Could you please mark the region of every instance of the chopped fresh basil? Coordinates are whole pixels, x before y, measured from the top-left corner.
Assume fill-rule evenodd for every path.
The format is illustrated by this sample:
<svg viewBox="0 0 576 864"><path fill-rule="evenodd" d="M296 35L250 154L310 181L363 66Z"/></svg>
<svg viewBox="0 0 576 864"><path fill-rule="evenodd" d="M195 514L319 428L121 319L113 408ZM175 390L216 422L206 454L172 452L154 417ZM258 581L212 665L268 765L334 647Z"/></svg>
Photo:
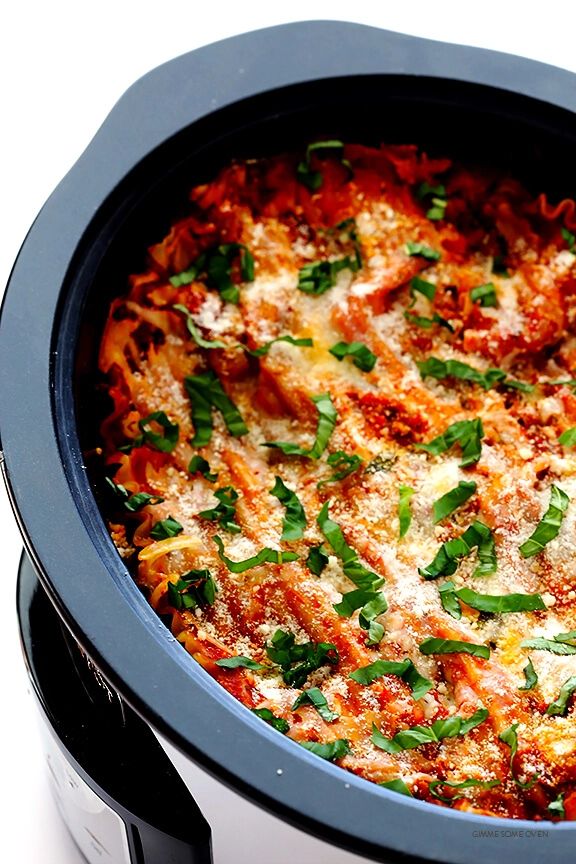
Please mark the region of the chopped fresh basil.
<svg viewBox="0 0 576 864"><path fill-rule="evenodd" d="M218 499L219 503L216 507L199 512L198 515L203 518L213 521L217 521L220 526L231 533L238 533L242 530L235 520L236 516L236 502L239 496L232 486L225 486L213 492L214 497Z"/></svg>
<svg viewBox="0 0 576 864"><path fill-rule="evenodd" d="M415 275L410 281L410 292L412 299L410 306L413 306L416 300L415 294L418 293L426 297L431 302L434 300L437 288L435 284L427 281Z"/></svg>
<svg viewBox="0 0 576 864"><path fill-rule="evenodd" d="M399 677L410 686L414 700L421 698L433 688L432 682L420 674L410 659L406 659L400 662L394 661L379 660L353 671L348 677L360 684L367 686L382 676L391 674Z"/></svg>
<svg viewBox="0 0 576 864"><path fill-rule="evenodd" d="M541 520L532 534L519 548L521 555L525 558L531 557L542 552L545 546L558 535L563 518L570 502L569 496L556 485L552 485L550 503L548 508Z"/></svg>
<svg viewBox="0 0 576 864"><path fill-rule="evenodd" d="M138 424L142 434L133 442L133 446L141 446L144 442L160 452L169 453L173 451L177 444L179 439L179 424L171 422L164 411L155 411L146 417L140 420ZM160 433L154 431L150 426L151 422L161 427L163 431Z"/></svg>
<svg viewBox="0 0 576 864"><path fill-rule="evenodd" d="M172 308L185 316L187 329L195 343L200 347L207 349L222 349L227 347L225 343L219 340L206 340L201 334L194 321L190 310L185 306L181 304L175 304Z"/></svg>
<svg viewBox="0 0 576 864"><path fill-rule="evenodd" d="M436 721L429 727L417 726L398 732L391 738L385 738L373 723L372 741L375 746L391 754L395 754L405 750L413 749L427 743L438 743L444 738L468 734L471 730L479 725L487 719L489 712L485 709L479 709L469 718L465 719L457 715Z"/></svg>
<svg viewBox="0 0 576 864"><path fill-rule="evenodd" d="M425 201L430 205L426 213L427 218L433 221L438 221L444 218L448 202L446 199L446 190L443 184L432 186L426 182L422 182L418 188L416 195L420 200Z"/></svg>
<svg viewBox="0 0 576 864"><path fill-rule="evenodd" d="M179 534L183 531L183 527L176 519L175 521L172 517L156 522L150 532L150 537L156 540L162 540L177 536Z"/></svg>
<svg viewBox="0 0 576 864"><path fill-rule="evenodd" d="M285 507L285 516L283 522L281 540L287 540L292 541L302 538L307 523L306 516L302 505L295 492L287 488L280 477L276 475L274 487L270 490L270 494L277 498Z"/></svg>
<svg viewBox="0 0 576 864"><path fill-rule="evenodd" d="M438 587L442 608L452 617L458 620L462 617L462 611L455 592L455 587L453 581L447 581Z"/></svg>
<svg viewBox="0 0 576 864"><path fill-rule="evenodd" d="M419 568L419 572L426 580L435 579L443 575L450 576L457 570L459 559L468 556L476 547L479 564L474 572L475 576L492 575L497 569L497 564L494 539L489 527L477 520L459 537L448 541L441 545L432 562L426 568Z"/></svg>
<svg viewBox="0 0 576 864"><path fill-rule="evenodd" d="M433 455L439 455L452 448L456 444L460 445L462 452L461 466L466 467L476 463L481 457L481 440L484 436L484 432L481 419L470 420L458 421L452 424L439 436L427 443L415 445L417 449L421 449Z"/></svg>
<svg viewBox="0 0 576 864"><path fill-rule="evenodd" d="M276 441L263 443L265 447L280 449L286 455L296 455L316 459L320 458L326 447L336 423L338 414L329 394L327 393L311 397L317 408L318 414L318 421L315 441L311 449L307 449L293 443Z"/></svg>
<svg viewBox="0 0 576 864"><path fill-rule="evenodd" d="M192 376L185 376L184 385L192 404L192 420L195 432L192 442L192 446L199 447L207 445L211 439L213 430L212 407L219 411L230 434L237 437L247 434L248 430L235 404L226 394L219 379L213 371L210 371Z"/></svg>
<svg viewBox="0 0 576 864"><path fill-rule="evenodd" d="M278 717L268 708L256 708L251 710L253 714L254 714L280 733L285 734L289 731L290 727L289 723L285 719Z"/></svg>
<svg viewBox="0 0 576 864"><path fill-rule="evenodd" d="M153 506L164 502L164 498L144 492L130 494L122 484L117 484L110 478L106 476L105 480L110 487L121 500L125 509L134 513L149 505Z"/></svg>
<svg viewBox="0 0 576 864"><path fill-rule="evenodd" d="M238 243L229 243L220 245L207 250L200 255L188 270L183 271L170 278L170 283L176 287L189 284L204 274L208 286L217 290L225 301L237 304L239 300L239 287L232 282L231 274L234 260L239 257L240 261L240 273L243 281L250 282L254 280L254 259L247 247Z"/></svg>
<svg viewBox="0 0 576 864"><path fill-rule="evenodd" d="M369 372L373 369L377 361L377 357L363 342L347 342L341 341L332 346L328 351L341 362L347 356L351 357L355 366L363 371Z"/></svg>
<svg viewBox="0 0 576 864"><path fill-rule="evenodd" d="M439 654L464 653L484 659L489 659L490 655L490 649L488 646L457 640L450 640L432 637L429 637L419 644L419 649L424 655Z"/></svg>
<svg viewBox="0 0 576 864"><path fill-rule="evenodd" d="M355 454L350 456L343 451L336 451L328 456L327 460L327 464L337 469L331 476L324 480L317 483L317 487L320 488L326 484L344 479L356 471L362 465L363 461L361 457Z"/></svg>
<svg viewBox="0 0 576 864"><path fill-rule="evenodd" d="M558 440L561 445L566 446L572 446L576 445L576 427L572 427L567 429L559 436Z"/></svg>
<svg viewBox="0 0 576 864"><path fill-rule="evenodd" d="M441 253L433 249L429 246L423 243L417 242L408 242L406 245L407 254L412 257L421 257L429 261L436 261L441 259Z"/></svg>
<svg viewBox="0 0 576 864"><path fill-rule="evenodd" d="M210 472L210 466L207 460L198 455L194 455L191 459L188 468L188 472L192 474L199 473L210 482L215 482L218 477L218 472Z"/></svg>
<svg viewBox="0 0 576 864"><path fill-rule="evenodd" d="M529 789L533 787L539 778L539 775L535 774L532 779L524 783L517 779L514 769L514 758L517 752L518 744L517 730L519 723L514 723L497 737L510 748L510 757L509 762L511 775L515 784L522 789Z"/></svg>
<svg viewBox="0 0 576 864"><path fill-rule="evenodd" d="M431 329L435 323L443 327L453 333L455 328L445 319L436 313L433 313L432 317L430 318L423 316L419 316L414 313L409 311L405 311L404 316L409 322L424 329Z"/></svg>
<svg viewBox="0 0 576 864"><path fill-rule="evenodd" d="M335 665L339 662L339 654L336 646L331 643L316 643L312 642L296 644L294 634L278 629L266 647L267 655L272 662L280 666L283 672L283 680L290 687L301 688L310 674L326 664Z"/></svg>
<svg viewBox="0 0 576 864"><path fill-rule="evenodd" d="M510 274L506 266L505 262L504 257L500 255L496 255L493 259L492 264L492 272L505 278L510 278Z"/></svg>
<svg viewBox="0 0 576 864"><path fill-rule="evenodd" d="M570 252L574 252L576 245L576 236L567 229L568 228L562 227L561 232L562 238L567 242L568 248Z"/></svg>
<svg viewBox="0 0 576 864"><path fill-rule="evenodd" d="M473 288L470 292L470 297L473 302L478 302L481 307L497 307L497 301L496 292L494 284L490 282L491 283L482 284Z"/></svg>
<svg viewBox="0 0 576 864"><path fill-rule="evenodd" d="M377 784L381 787L397 793L405 795L409 797L413 797L410 790L404 781L400 778L396 778L389 781L387 781Z"/></svg>
<svg viewBox="0 0 576 864"><path fill-rule="evenodd" d="M317 523L321 531L337 557L342 561L344 574L360 588L373 590L374 583L382 584L381 577L365 568L358 560L358 553L346 543L340 526L331 520L328 515L330 502L326 501L317 518Z"/></svg>
<svg viewBox="0 0 576 864"><path fill-rule="evenodd" d="M327 140L310 143L306 150L305 158L297 164L296 174L298 181L304 185L312 192L317 191L323 184L323 177L321 171L313 170L311 166L311 157L313 153L321 150L332 151L336 151L341 164L352 174L352 168L350 162L343 157L344 143L338 140Z"/></svg>
<svg viewBox="0 0 576 864"><path fill-rule="evenodd" d="M435 524L453 513L458 508L464 504L476 491L477 486L474 481L459 481L458 486L441 496L433 505L433 520Z"/></svg>
<svg viewBox="0 0 576 864"><path fill-rule="evenodd" d="M384 627L378 622L375 619L388 610L388 604L385 595L381 592L376 592L375 596L367 601L360 611L358 620L360 627L368 632L368 639L366 643L369 646L375 646L379 644L384 635Z"/></svg>
<svg viewBox="0 0 576 864"><path fill-rule="evenodd" d="M271 347L278 342L285 342L298 347L313 347L313 340L310 338L295 338L290 335L284 335L275 338L265 343L257 349L245 349L250 356L259 357L263 356L269 353Z"/></svg>
<svg viewBox="0 0 576 864"><path fill-rule="evenodd" d="M306 690L303 690L297 698L292 706L293 711L304 704L309 704L313 706L324 721L328 723L332 723L339 719L339 715L331 710L328 705L327 700L318 687L313 687Z"/></svg>
<svg viewBox="0 0 576 864"><path fill-rule="evenodd" d="M483 612L494 614L499 614L543 610L547 608L540 594L522 594L514 593L503 595L494 595L480 594L467 587L455 591L456 596L470 607Z"/></svg>
<svg viewBox="0 0 576 864"><path fill-rule="evenodd" d="M550 813L560 819L565 819L566 817L565 809L564 804L564 793L559 793L556 799L549 804L547 809Z"/></svg>
<svg viewBox="0 0 576 864"><path fill-rule="evenodd" d="M323 550L322 546L311 546L305 563L310 571L316 576L320 576L323 571L328 564L329 560L328 556Z"/></svg>
<svg viewBox="0 0 576 864"><path fill-rule="evenodd" d="M167 582L168 600L176 610L193 609L207 605L213 605L217 588L208 569L191 570L178 579L175 583Z"/></svg>
<svg viewBox="0 0 576 864"><path fill-rule="evenodd" d="M329 743L305 742L299 742L301 746L318 756L329 761L333 761L347 755L351 752L349 741L345 739L337 739Z"/></svg>
<svg viewBox="0 0 576 864"><path fill-rule="evenodd" d="M570 676L562 686L558 697L547 707L546 712L547 715L556 716L565 716L567 711L569 699L576 690L576 676Z"/></svg>
<svg viewBox="0 0 576 864"><path fill-rule="evenodd" d="M529 691L534 689L538 684L538 676L529 657L527 665L523 668L523 672L525 679L525 684L517 688L522 691Z"/></svg>
<svg viewBox="0 0 576 864"><path fill-rule="evenodd" d="M433 377L439 380L450 377L478 384L487 390L497 386L501 386L519 390L523 392L533 392L534 386L525 382L509 379L505 371L495 368L489 368L486 372L482 372L461 361L450 359L445 361L432 356L425 361L417 363L423 379L427 377Z"/></svg>
<svg viewBox="0 0 576 864"><path fill-rule="evenodd" d="M224 553L224 544L219 536L215 535L213 539L217 546L220 559L225 563L229 571L238 574L261 565L265 563L280 564L297 560L299 556L296 553L279 551L265 547L256 555L245 560L236 562L229 558Z"/></svg>
<svg viewBox="0 0 576 864"><path fill-rule="evenodd" d="M552 639L541 637L523 640L520 647L536 650L545 650L557 655L571 655L576 654L576 646L566 643L559 637L564 634L560 634Z"/></svg>
<svg viewBox="0 0 576 864"><path fill-rule="evenodd" d="M322 295L336 284L338 274L343 270L350 270L353 274L359 270L358 257L347 255L339 259L333 260L324 260L305 264L299 271L297 288L302 292L316 296Z"/></svg>
<svg viewBox="0 0 576 864"><path fill-rule="evenodd" d="M265 669L266 666L242 655L238 655L232 657L219 659L215 661L215 664L220 667L228 669L245 668L254 671L259 671Z"/></svg>
<svg viewBox="0 0 576 864"><path fill-rule="evenodd" d="M444 802L450 803L466 796L459 794L448 796L440 794L437 790L440 787L447 787L453 789L479 788L484 790L493 788L501 784L501 781L497 779L490 781L483 781L472 778L468 778L460 782L451 782L444 780L434 780L429 783L429 793L435 798Z"/></svg>
<svg viewBox="0 0 576 864"><path fill-rule="evenodd" d="M400 485L399 490L398 510L399 524L399 537L401 538L405 536L410 526L412 518L410 503L412 497L415 493L415 490L408 486L404 485Z"/></svg>
<svg viewBox="0 0 576 864"><path fill-rule="evenodd" d="M353 615L354 611L363 607L368 603L380 597L380 592L376 590L384 583L383 578L377 582L372 583L371 587L367 588L360 588L344 593L340 602L332 605L334 609L340 617L349 618Z"/></svg>

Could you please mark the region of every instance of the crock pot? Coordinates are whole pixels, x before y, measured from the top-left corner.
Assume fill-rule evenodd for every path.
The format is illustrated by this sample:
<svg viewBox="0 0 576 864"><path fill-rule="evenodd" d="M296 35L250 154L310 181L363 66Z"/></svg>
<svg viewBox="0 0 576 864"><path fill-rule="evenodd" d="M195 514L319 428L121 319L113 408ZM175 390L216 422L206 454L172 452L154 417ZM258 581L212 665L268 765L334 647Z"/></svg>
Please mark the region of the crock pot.
<svg viewBox="0 0 576 864"><path fill-rule="evenodd" d="M510 56L403 36L360 25L306 21L235 37L177 58L143 77L123 96L77 163L48 200L29 232L12 272L0 319L0 386L2 467L26 549L20 570L19 611L24 652L45 728L47 753L56 796L69 827L87 861L241 864L351 864L363 861L427 860L464 864L569 861L575 842L576 825L489 818L438 807L387 791L320 759L272 730L233 698L184 652L138 591L108 536L82 456L96 441L95 353L109 299L123 291L127 274L138 270L146 247L160 237L184 203L190 186L207 178L230 157L256 156L301 145L322 135L366 142L416 142L431 150L507 166L534 191L546 190L552 198L576 194L571 168L576 140L576 77L566 71Z"/></svg>

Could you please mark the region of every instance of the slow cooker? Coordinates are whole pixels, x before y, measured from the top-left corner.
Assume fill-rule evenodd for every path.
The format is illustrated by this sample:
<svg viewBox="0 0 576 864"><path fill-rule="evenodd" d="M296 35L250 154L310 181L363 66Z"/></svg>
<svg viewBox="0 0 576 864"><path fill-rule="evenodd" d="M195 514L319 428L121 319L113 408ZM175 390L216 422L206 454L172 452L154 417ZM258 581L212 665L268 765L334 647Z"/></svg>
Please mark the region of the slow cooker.
<svg viewBox="0 0 576 864"><path fill-rule="evenodd" d="M499 820L433 806L378 787L321 760L270 729L218 685L182 649L142 597L109 539L82 455L95 445L98 406L94 386L96 343L110 298L120 293L146 247L165 229L193 182L201 182L229 157L260 156L325 135L359 141L417 142L427 148L508 167L530 187L556 197L576 194L571 168L576 140L576 77L568 72L511 56L408 37L360 25L306 21L235 37L177 58L140 79L116 105L90 145L47 202L27 236L9 281L0 322L1 465L26 548L19 573L18 606L24 654L43 724L46 753L56 800L75 841L89 863L188 864L351 864L363 861L421 860L471 864L487 861L566 862L574 849L575 824Z"/></svg>

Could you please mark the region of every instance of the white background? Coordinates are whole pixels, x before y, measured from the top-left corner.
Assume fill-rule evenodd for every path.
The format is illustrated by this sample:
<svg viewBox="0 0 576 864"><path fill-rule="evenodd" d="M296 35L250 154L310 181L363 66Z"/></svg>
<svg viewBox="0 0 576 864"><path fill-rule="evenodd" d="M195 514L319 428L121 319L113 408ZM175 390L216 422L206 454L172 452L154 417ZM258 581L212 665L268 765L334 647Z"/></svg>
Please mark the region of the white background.
<svg viewBox="0 0 576 864"><path fill-rule="evenodd" d="M95 2L56 0L13 0L3 9L0 39L0 115L3 119L0 135L0 295L24 236L41 205L77 158L120 95L138 77L163 62L209 42L260 27L310 18L349 20L436 39L491 48L527 56L576 71L576 4L571 0L534 3L529 0L480 0L476 2L433 0L383 0L347 2L340 0L290 0L284 3L226 2L102 0ZM49 794L19 647L14 606L15 581L20 542L4 491L0 488L0 542L4 588L0 605L0 657L2 662L0 717L0 815L2 860L14 864L78 864L82 860L61 824Z"/></svg>

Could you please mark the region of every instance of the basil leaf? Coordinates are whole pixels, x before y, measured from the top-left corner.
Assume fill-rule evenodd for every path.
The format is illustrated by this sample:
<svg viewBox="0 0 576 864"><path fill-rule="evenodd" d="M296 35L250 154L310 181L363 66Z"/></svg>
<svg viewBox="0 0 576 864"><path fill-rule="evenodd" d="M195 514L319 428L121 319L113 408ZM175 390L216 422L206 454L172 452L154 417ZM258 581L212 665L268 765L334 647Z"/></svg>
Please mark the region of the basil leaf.
<svg viewBox="0 0 576 864"><path fill-rule="evenodd" d="M549 705L546 710L546 714L552 716L565 716L567 712L568 702L573 693L576 691L576 676L570 676L561 687L559 695L556 700Z"/></svg>
<svg viewBox="0 0 576 864"><path fill-rule="evenodd" d="M387 600L382 592L377 592L374 597L365 604L360 611L359 616L359 624L361 628L368 631L368 639L366 643L369 646L373 646L378 645L384 635L384 628L380 623L375 620L378 616L384 613L388 608Z"/></svg>
<svg viewBox="0 0 576 864"><path fill-rule="evenodd" d="M515 774L513 762L518 748L518 742L517 733L518 723L514 723L498 736L501 741L510 747L510 758L509 762L511 775L515 784L522 789L529 789L533 787L539 778L539 775L534 774L531 780L524 783L518 780Z"/></svg>
<svg viewBox="0 0 576 864"><path fill-rule="evenodd" d="M280 666L283 671L283 679L286 684L292 687L301 688L310 674L324 665L336 665L339 661L339 654L336 646L331 643L316 643L310 642L296 645L294 634L278 629L266 647L266 651L270 660Z"/></svg>
<svg viewBox="0 0 576 864"><path fill-rule="evenodd" d="M448 581L438 587L442 608L452 617L458 620L462 617L462 611L456 595L454 583L450 581Z"/></svg>
<svg viewBox="0 0 576 864"><path fill-rule="evenodd" d="M417 276L416 276L411 279L409 284L412 301L410 306L414 305L416 299L415 294L418 293L426 297L431 302L434 300L437 288L435 284L427 281Z"/></svg>
<svg viewBox="0 0 576 864"><path fill-rule="evenodd" d="M426 217L433 221L438 221L444 218L447 205L445 185L441 184L433 186L424 181L419 187L416 193L417 197L421 200L431 199L432 206L426 211Z"/></svg>
<svg viewBox="0 0 576 864"><path fill-rule="evenodd" d="M215 664L220 667L228 669L245 668L255 671L265 670L266 666L242 655L238 655L236 656L227 658L223 658L215 661Z"/></svg>
<svg viewBox="0 0 576 864"><path fill-rule="evenodd" d="M290 727L289 723L285 719L278 717L268 708L256 708L251 709L252 713L259 717L276 730L285 735L289 731Z"/></svg>
<svg viewBox="0 0 576 864"><path fill-rule="evenodd" d="M391 674L399 677L411 687L413 699L417 700L421 698L433 688L432 682L420 674L410 659L406 659L402 662L379 660L355 670L347 676L361 685L369 685L382 676Z"/></svg>
<svg viewBox="0 0 576 864"><path fill-rule="evenodd" d="M235 522L236 514L236 502L239 496L232 486L225 486L213 492L214 497L218 499L219 503L216 507L199 512L198 515L203 518L213 521L217 521L220 526L231 533L240 533L241 529L239 525Z"/></svg>
<svg viewBox="0 0 576 864"><path fill-rule="evenodd" d="M171 605L179 611L186 609L194 609L208 605L213 605L217 588L208 569L191 570L178 579L175 583L168 582L167 586L168 598Z"/></svg>
<svg viewBox="0 0 576 864"><path fill-rule="evenodd" d="M410 501L415 492L415 490L408 486L404 485L400 485L399 490L398 510L399 524L399 536L400 538L404 537L409 529L411 523L412 517L410 505Z"/></svg>
<svg viewBox="0 0 576 864"><path fill-rule="evenodd" d="M529 657L527 665L523 668L523 672L525 677L525 684L517 689L523 691L528 691L534 689L538 684L538 677L531 660Z"/></svg>
<svg viewBox="0 0 576 864"><path fill-rule="evenodd" d="M458 794L450 796L446 796L441 794L436 791L440 786L456 789L465 789L474 787L484 789L490 789L502 784L498 779L490 781L483 781L472 778L468 778L460 782L451 782L444 780L439 780L430 781L429 786L429 793L435 798L444 802L449 803L465 797L465 796Z"/></svg>
<svg viewBox="0 0 576 864"><path fill-rule="evenodd" d="M340 617L348 618L352 616L355 611L379 596L379 592L376 589L384 583L383 578L377 582L373 583L370 588L359 588L343 594L340 602L332 606Z"/></svg>
<svg viewBox="0 0 576 864"><path fill-rule="evenodd" d="M413 797L412 793L404 781L400 778L396 778L389 781L387 781L377 784L381 787L397 793L405 795L409 797Z"/></svg>
<svg viewBox="0 0 576 864"><path fill-rule="evenodd" d="M234 260L239 257L241 277L245 281L251 282L254 278L254 259L247 247L242 244L230 243L217 246L207 250L199 256L189 269L179 273L170 278L170 283L176 287L189 284L205 273L207 286L217 289L224 300L233 303L239 303L239 287L232 282L231 275Z"/></svg>
<svg viewBox="0 0 576 864"><path fill-rule="evenodd" d="M185 316L187 329L193 340L198 346L207 349L222 349L227 347L225 342L217 340L206 340L201 334L194 321L190 310L185 306L181 304L176 304L171 307Z"/></svg>
<svg viewBox="0 0 576 864"><path fill-rule="evenodd" d="M134 446L139 446L143 442L148 444L158 451L166 453L172 452L178 443L179 435L179 424L171 422L164 411L157 411L138 421L138 425L142 433L141 437L134 442ZM155 432L150 426L151 423L155 423L163 429L162 433Z"/></svg>
<svg viewBox="0 0 576 864"><path fill-rule="evenodd" d="M257 349L245 349L248 354L255 357L260 357L266 355L274 344L278 342L285 342L300 347L313 347L313 340L310 338L295 338L290 335L284 335L275 338L265 343Z"/></svg>
<svg viewBox="0 0 576 864"><path fill-rule="evenodd" d="M433 313L432 317L428 318L424 316L419 316L414 313L409 311L405 311L404 316L408 322L425 329L431 329L435 323L436 324L447 329L452 333L454 332L454 327L447 320L436 313Z"/></svg>
<svg viewBox="0 0 576 864"><path fill-rule="evenodd" d="M177 536L179 534L183 531L183 526L176 520L171 517L166 518L168 519L157 521L150 532L150 537L156 540L162 540Z"/></svg>
<svg viewBox="0 0 576 864"><path fill-rule="evenodd" d="M354 365L363 371L369 372L373 369L377 361L377 356L365 345L361 342L347 342L341 341L332 346L328 351L341 362L347 356L352 357Z"/></svg>
<svg viewBox="0 0 576 864"><path fill-rule="evenodd" d="M445 452L458 443L462 451L462 459L460 466L465 467L474 464L480 459L481 451L481 440L484 436L484 432L481 419L458 421L452 424L439 436L427 443L415 445L417 449L421 449L433 455L439 455Z"/></svg>
<svg viewBox="0 0 576 864"><path fill-rule="evenodd" d="M421 257L427 260L432 261L440 260L441 256L441 253L433 249L429 246L423 243L417 242L408 242L406 245L407 254L412 257Z"/></svg>
<svg viewBox="0 0 576 864"><path fill-rule="evenodd" d="M566 228L562 226L561 232L561 236L566 242L568 246L569 251L573 253L576 243L576 236L572 233Z"/></svg>
<svg viewBox="0 0 576 864"><path fill-rule="evenodd" d="M468 734L474 728L486 720L489 712L485 709L479 709L468 720L456 715L446 719L436 721L429 727L417 726L398 732L391 738L385 738L373 723L372 743L377 747L391 754L395 754L405 750L413 749L427 743L437 743L444 738Z"/></svg>
<svg viewBox="0 0 576 864"><path fill-rule="evenodd" d="M341 758L351 752L350 745L347 739L337 739L329 743L305 742L299 742L301 746L318 756L329 761L333 761Z"/></svg>
<svg viewBox="0 0 576 864"><path fill-rule="evenodd" d="M571 427L563 432L558 438L558 442L564 446L572 446L576 445L576 427Z"/></svg>
<svg viewBox="0 0 576 864"><path fill-rule="evenodd" d="M191 459L188 468L188 472L192 474L199 473L203 476L210 482L215 482L218 477L218 472L210 472L210 466L207 460L198 455L194 455Z"/></svg>
<svg viewBox="0 0 576 864"><path fill-rule="evenodd" d="M429 637L422 642L419 646L419 650L425 655L438 654L464 653L484 659L489 659L490 655L490 649L488 646L455 640L448 640L439 638Z"/></svg>
<svg viewBox="0 0 576 864"><path fill-rule="evenodd" d="M477 486L474 481L459 481L458 486L446 493L433 503L433 520L435 524L450 515L461 506L476 492Z"/></svg>
<svg viewBox="0 0 576 864"><path fill-rule="evenodd" d="M427 218L433 221L437 221L442 220L445 216L445 211L448 204L446 200L439 198L433 198L432 201L433 206L428 209L426 213Z"/></svg>
<svg viewBox="0 0 576 864"><path fill-rule="evenodd" d="M297 288L303 292L315 296L319 296L325 293L336 284L338 275L343 270L349 269L352 273L358 272L359 266L356 256L352 257L348 255L339 259L333 260L326 260L305 264L299 271Z"/></svg>
<svg viewBox="0 0 576 864"><path fill-rule="evenodd" d="M460 558L468 556L476 546L479 563L474 573L475 576L489 575L497 571L497 564L494 541L490 529L484 524L476 519L459 538L455 538L442 544L432 562L426 568L419 568L418 572L426 579L435 579L443 575L449 576L456 572Z"/></svg>
<svg viewBox="0 0 576 864"><path fill-rule="evenodd" d="M330 502L326 501L317 518L317 523L321 531L337 557L342 561L344 574L360 588L371 589L375 583L382 584L380 577L363 566L358 560L358 554L345 541L341 528L329 518L328 514Z"/></svg>
<svg viewBox="0 0 576 864"><path fill-rule="evenodd" d="M313 687L303 691L297 698L292 706L292 712L304 704L311 704L316 710L320 716L325 722L330 723L334 722L339 719L339 714L330 710L326 699L319 688Z"/></svg>
<svg viewBox="0 0 576 864"><path fill-rule="evenodd" d="M274 487L269 492L280 501L286 509L285 517L283 521L281 540L296 540L302 537L307 523L306 516L302 505L295 492L287 488L280 477L276 475Z"/></svg>
<svg viewBox="0 0 576 864"><path fill-rule="evenodd" d="M555 816L556 816L560 819L565 819L566 816L564 804L564 793L559 793L556 799L549 804L547 809Z"/></svg>
<svg viewBox="0 0 576 864"><path fill-rule="evenodd" d="M497 614L543 610L547 608L540 594L523 594L513 593L505 595L494 595L480 594L467 587L455 591L456 596L470 607L486 613Z"/></svg>
<svg viewBox="0 0 576 864"><path fill-rule="evenodd" d="M205 446L210 442L213 430L212 407L221 413L227 429L232 436L237 437L247 434L248 430L234 402L228 397L214 372L209 371L193 376L185 376L184 385L192 404L192 417L195 433L191 443L196 447Z"/></svg>
<svg viewBox="0 0 576 864"><path fill-rule="evenodd" d="M137 512L147 505L153 506L164 502L164 498L144 492L135 493L131 495L121 484L116 484L110 477L105 477L105 480L118 497L121 498L124 508L130 512Z"/></svg>
<svg viewBox="0 0 576 864"><path fill-rule="evenodd" d="M553 639L549 639L542 637L536 637L538 638L522 640L520 648L528 648L536 650L545 650L555 654L563 656L576 654L576 646L564 643L557 638Z"/></svg>
<svg viewBox="0 0 576 864"><path fill-rule="evenodd" d="M493 283L489 282L475 287L471 290L470 295L472 302L478 302L481 307L497 307L497 300L495 287Z"/></svg>
<svg viewBox="0 0 576 864"><path fill-rule="evenodd" d="M530 392L534 391L534 386L525 382L509 379L505 371L495 368L489 368L486 372L482 372L463 362L451 359L445 361L432 356L425 361L417 363L423 380L427 377L433 377L439 380L450 377L478 384L487 390L499 386L515 389L525 392Z"/></svg>
<svg viewBox="0 0 576 864"><path fill-rule="evenodd" d="M336 423L338 414L332 402L330 395L326 393L311 397L317 408L318 414L318 422L315 441L311 449L305 449L298 445L288 442L265 442L262 446L279 449L286 455L296 455L316 459L320 458L326 447Z"/></svg>
<svg viewBox="0 0 576 864"><path fill-rule="evenodd" d="M570 502L568 495L556 485L552 485L550 503L548 508L541 520L532 534L519 548L521 555L525 558L531 557L542 552L545 546L558 535L563 518Z"/></svg>
<svg viewBox="0 0 576 864"><path fill-rule="evenodd" d="M298 181L304 185L312 192L317 191L323 184L323 177L321 172L312 169L311 164L311 157L313 152L321 150L340 151L339 156L342 165L352 173L352 168L350 162L343 157L344 145L342 141L336 140L327 140L312 143L307 147L304 160L297 165L296 174Z"/></svg>
<svg viewBox="0 0 576 864"><path fill-rule="evenodd" d="M265 547L256 555L245 560L236 562L229 558L224 553L224 544L219 536L215 535L213 539L217 546L220 559L225 563L229 571L238 574L261 565L265 563L280 564L297 560L299 556L296 553L279 551Z"/></svg>
<svg viewBox="0 0 576 864"><path fill-rule="evenodd" d="M328 456L327 460L327 464L338 469L330 476L324 480L317 483L317 488L320 488L326 484L331 482L335 482L346 478L356 471L363 464L363 459L357 455L349 455L342 451L336 451Z"/></svg>
<svg viewBox="0 0 576 864"><path fill-rule="evenodd" d="M309 550L308 556L305 563L310 571L316 576L320 576L323 571L329 562L329 558L323 550L321 546L312 546Z"/></svg>

